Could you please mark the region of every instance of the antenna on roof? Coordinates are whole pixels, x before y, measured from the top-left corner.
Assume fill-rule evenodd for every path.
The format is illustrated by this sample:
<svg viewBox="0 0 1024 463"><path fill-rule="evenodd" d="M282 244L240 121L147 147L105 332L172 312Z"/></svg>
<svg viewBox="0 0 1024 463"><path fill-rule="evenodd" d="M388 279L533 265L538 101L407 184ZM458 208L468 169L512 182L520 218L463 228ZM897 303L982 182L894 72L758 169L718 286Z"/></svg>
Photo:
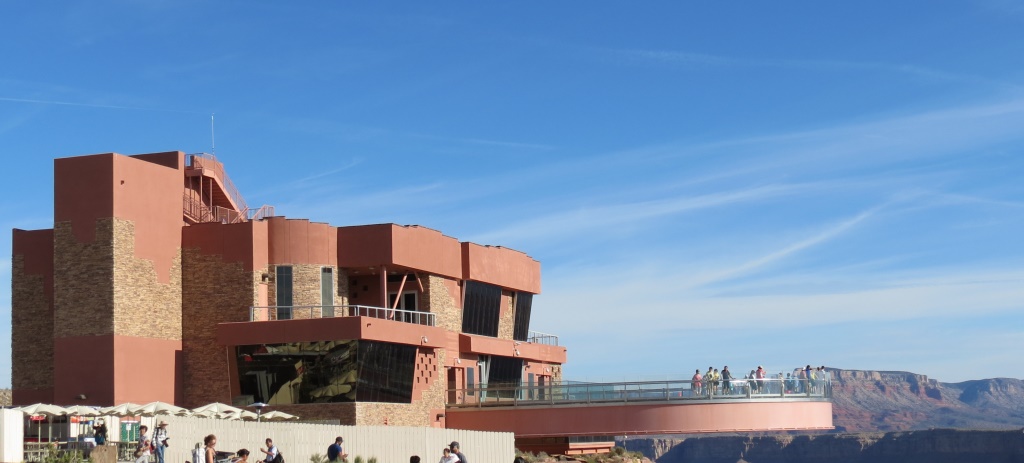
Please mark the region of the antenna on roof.
<svg viewBox="0 0 1024 463"><path fill-rule="evenodd" d="M215 140L214 113L211 113L211 154L215 154Z"/></svg>

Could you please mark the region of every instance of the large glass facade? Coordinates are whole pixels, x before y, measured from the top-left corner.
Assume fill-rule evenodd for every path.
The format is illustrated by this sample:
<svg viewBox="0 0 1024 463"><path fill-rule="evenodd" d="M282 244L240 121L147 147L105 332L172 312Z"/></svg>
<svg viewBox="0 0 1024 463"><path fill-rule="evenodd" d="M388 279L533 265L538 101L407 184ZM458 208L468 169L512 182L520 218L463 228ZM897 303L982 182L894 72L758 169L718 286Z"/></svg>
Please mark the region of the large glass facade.
<svg viewBox="0 0 1024 463"><path fill-rule="evenodd" d="M465 333L496 337L498 333L501 304L501 289L493 285L472 281L465 281L465 300L463 312L463 326L461 330Z"/></svg>
<svg viewBox="0 0 1024 463"><path fill-rule="evenodd" d="M515 309L514 324L513 339L517 341L528 341L529 329L532 306L533 294L522 292L515 292Z"/></svg>
<svg viewBox="0 0 1024 463"><path fill-rule="evenodd" d="M236 347L238 372L241 394L255 402L264 402L272 405L338 402L378 402L411 403L416 351L415 346L368 341L340 340L328 341L257 345Z"/></svg>

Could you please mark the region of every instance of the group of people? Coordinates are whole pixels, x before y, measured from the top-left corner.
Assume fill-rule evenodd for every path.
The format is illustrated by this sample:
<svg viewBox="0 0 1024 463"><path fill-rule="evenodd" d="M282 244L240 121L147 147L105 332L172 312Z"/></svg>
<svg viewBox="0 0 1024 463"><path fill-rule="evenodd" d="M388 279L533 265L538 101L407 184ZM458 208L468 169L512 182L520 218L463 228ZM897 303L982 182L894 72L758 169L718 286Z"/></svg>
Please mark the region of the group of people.
<svg viewBox="0 0 1024 463"><path fill-rule="evenodd" d="M140 426L140 430L137 449L135 453L135 463L148 463L150 455L156 455L156 463L164 463L165 448L169 445L168 422L160 421L151 438L148 434L148 426ZM193 463L217 463L216 435L211 434L204 438L203 447L197 447L193 454ZM439 463L468 463L468 459L461 451L459 442L453 441L449 446L444 448ZM346 463L348 455L343 448L344 439L339 435L327 450L327 459L329 463ZM266 448L259 449L265 456L263 463L284 463L283 456L270 437L265 440ZM230 463L248 463L249 450L241 448L230 459ZM420 456L412 456L409 463L420 463Z"/></svg>
<svg viewBox="0 0 1024 463"><path fill-rule="evenodd" d="M466 456L461 451L459 442L454 441L449 444L449 446L442 449L442 455L438 463L468 463ZM412 456L410 459L410 463L420 463L422 459L418 456Z"/></svg>
<svg viewBox="0 0 1024 463"><path fill-rule="evenodd" d="M771 375L761 366L740 378L736 376L730 371L728 366L724 366L721 371L710 366L703 375L698 368L691 379L691 393L695 396L709 397L720 394L727 395L745 392L744 386L749 387L751 393L779 393L784 386L786 393L822 392L826 383L830 378L827 370L823 365L814 369L808 364L804 369L796 368L793 373Z"/></svg>

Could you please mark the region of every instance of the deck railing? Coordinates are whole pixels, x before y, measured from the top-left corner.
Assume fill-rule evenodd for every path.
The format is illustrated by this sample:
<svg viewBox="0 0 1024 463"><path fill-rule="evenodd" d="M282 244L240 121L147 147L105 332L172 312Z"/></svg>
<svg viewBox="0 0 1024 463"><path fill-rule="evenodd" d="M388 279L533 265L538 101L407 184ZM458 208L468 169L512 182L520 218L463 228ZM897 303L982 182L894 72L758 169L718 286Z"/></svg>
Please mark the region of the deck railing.
<svg viewBox="0 0 1024 463"><path fill-rule="evenodd" d="M531 343L555 346L559 346L559 339L557 335L550 334L537 331L529 331L528 333L527 342Z"/></svg>
<svg viewBox="0 0 1024 463"><path fill-rule="evenodd" d="M318 306L307 305L303 306L251 306L249 321L263 321L320 318L347 317L359 316L391 320L407 323L430 326L436 326L436 318L434 313L369 306L351 305Z"/></svg>
<svg viewBox="0 0 1024 463"><path fill-rule="evenodd" d="M487 385L479 387L448 390L448 407L459 407L522 406L566 404L618 403L681 401L702 401L725 402L747 400L830 400L832 396L831 382L827 380L740 379L714 384L687 380L605 383L571 383L567 382L544 385L511 386L497 385Z"/></svg>
<svg viewBox="0 0 1024 463"><path fill-rule="evenodd" d="M240 211L249 209L246 202L240 193L226 173L221 162L217 160L214 155L206 153L197 153L186 156L188 160L187 167L194 169L202 169L212 171L221 182L225 189L227 194L234 203L235 207Z"/></svg>

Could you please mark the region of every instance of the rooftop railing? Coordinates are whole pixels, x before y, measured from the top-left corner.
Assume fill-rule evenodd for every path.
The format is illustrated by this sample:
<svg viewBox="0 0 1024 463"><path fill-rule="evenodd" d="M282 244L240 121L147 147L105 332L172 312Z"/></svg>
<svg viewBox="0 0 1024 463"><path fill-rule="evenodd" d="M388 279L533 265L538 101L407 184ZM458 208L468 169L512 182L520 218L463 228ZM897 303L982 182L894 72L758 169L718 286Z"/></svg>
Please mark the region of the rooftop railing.
<svg viewBox="0 0 1024 463"><path fill-rule="evenodd" d="M248 206L240 193L226 173L221 162L217 160L214 155L206 153L196 153L187 155L187 167L195 169L211 170L221 182L225 189L227 194L231 199L238 210L247 210Z"/></svg>
<svg viewBox="0 0 1024 463"><path fill-rule="evenodd" d="M529 331L528 333L527 342L532 343L545 345L558 346L559 344L559 339L557 335L550 334L537 331Z"/></svg>
<svg viewBox="0 0 1024 463"><path fill-rule="evenodd" d="M335 305L321 306L306 305L302 306L251 306L249 321L261 321L345 317L359 316L383 319L428 326L436 326L436 318L434 313L358 305Z"/></svg>
<svg viewBox="0 0 1024 463"><path fill-rule="evenodd" d="M686 380L607 383L562 383L547 385L510 386L492 385L470 388L448 390L448 407L538 406L566 404L623 403L689 401L733 402L751 400L829 401L832 396L831 382L827 380L775 379L739 379L726 382L711 383Z"/></svg>

